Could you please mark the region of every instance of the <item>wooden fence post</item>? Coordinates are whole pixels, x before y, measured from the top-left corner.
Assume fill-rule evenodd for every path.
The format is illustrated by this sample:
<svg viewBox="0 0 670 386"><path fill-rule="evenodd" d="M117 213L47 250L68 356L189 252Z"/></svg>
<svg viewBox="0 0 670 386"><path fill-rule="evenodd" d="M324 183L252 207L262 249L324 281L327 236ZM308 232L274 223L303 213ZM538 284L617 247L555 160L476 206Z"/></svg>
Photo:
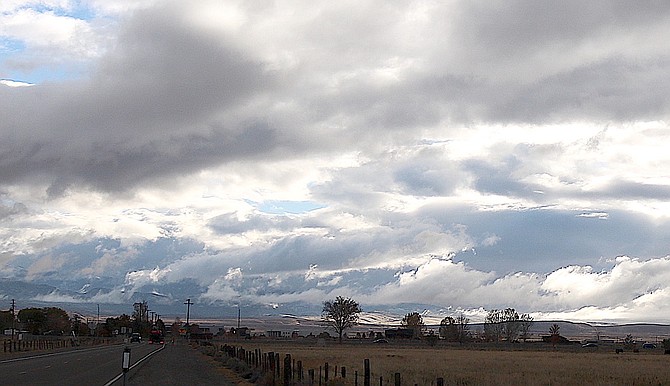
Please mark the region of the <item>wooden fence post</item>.
<svg viewBox="0 0 670 386"><path fill-rule="evenodd" d="M364 359L364 386L371 386L370 379L370 360L368 359Z"/></svg>
<svg viewBox="0 0 670 386"><path fill-rule="evenodd" d="M395 372L394 382L394 386L401 386L401 378L400 373Z"/></svg>
<svg viewBox="0 0 670 386"><path fill-rule="evenodd" d="M324 366L324 379L325 383L328 383L329 379L329 365L327 361Z"/></svg>
<svg viewBox="0 0 670 386"><path fill-rule="evenodd" d="M315 375L314 369L309 369L308 371L309 385L312 386L314 385L314 381Z"/></svg>
<svg viewBox="0 0 670 386"><path fill-rule="evenodd" d="M291 356L290 354L286 354L286 356L284 360L284 372L283 376L284 382L284 386L290 386L291 377L292 373L291 368Z"/></svg>
<svg viewBox="0 0 670 386"><path fill-rule="evenodd" d="M297 362L297 378L299 382L302 382L303 378L303 371L302 362L303 361L299 360Z"/></svg>
<svg viewBox="0 0 670 386"><path fill-rule="evenodd" d="M444 379L442 377L438 377L436 381L437 386L444 386Z"/></svg>

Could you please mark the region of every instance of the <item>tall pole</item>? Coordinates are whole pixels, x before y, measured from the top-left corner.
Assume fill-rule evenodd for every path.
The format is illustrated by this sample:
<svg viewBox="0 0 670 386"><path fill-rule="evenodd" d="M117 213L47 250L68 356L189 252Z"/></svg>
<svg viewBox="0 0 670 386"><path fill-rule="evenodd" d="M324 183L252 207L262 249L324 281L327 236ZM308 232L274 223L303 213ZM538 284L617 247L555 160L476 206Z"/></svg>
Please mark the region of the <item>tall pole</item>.
<svg viewBox="0 0 670 386"><path fill-rule="evenodd" d="M12 333L11 337L12 341L14 340L15 328L15 319L16 321L15 312L15 299L12 299L11 303L12 303L11 309L12 315Z"/></svg>
<svg viewBox="0 0 670 386"><path fill-rule="evenodd" d="M190 305L192 305L193 304L190 299L189 297L186 302L184 304L188 305L187 306L187 314L186 325L189 325L190 309Z"/></svg>
<svg viewBox="0 0 670 386"><path fill-rule="evenodd" d="M237 325L238 331L240 327L241 315L241 311L239 303L238 306L238 316Z"/></svg>

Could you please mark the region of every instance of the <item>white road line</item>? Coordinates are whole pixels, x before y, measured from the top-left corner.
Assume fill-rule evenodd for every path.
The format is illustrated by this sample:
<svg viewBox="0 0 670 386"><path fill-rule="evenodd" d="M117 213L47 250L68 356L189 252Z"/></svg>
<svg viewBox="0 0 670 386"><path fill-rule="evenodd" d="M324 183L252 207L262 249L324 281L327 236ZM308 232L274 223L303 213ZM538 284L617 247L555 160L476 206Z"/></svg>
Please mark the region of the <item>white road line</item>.
<svg viewBox="0 0 670 386"><path fill-rule="evenodd" d="M156 353L164 349L165 348L165 344L163 344L160 348L149 353L145 356L133 364L128 370L129 371L131 370L142 362L146 359L147 359ZM104 386L109 386L123 377L124 373L122 372L114 378L105 384Z"/></svg>

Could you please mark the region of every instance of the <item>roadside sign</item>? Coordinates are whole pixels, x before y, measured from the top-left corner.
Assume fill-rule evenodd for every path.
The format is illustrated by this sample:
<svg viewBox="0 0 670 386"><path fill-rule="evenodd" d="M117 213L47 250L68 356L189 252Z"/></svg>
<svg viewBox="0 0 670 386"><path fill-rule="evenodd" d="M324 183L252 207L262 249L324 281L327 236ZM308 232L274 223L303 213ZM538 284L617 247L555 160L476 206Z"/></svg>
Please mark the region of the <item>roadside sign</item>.
<svg viewBox="0 0 670 386"><path fill-rule="evenodd" d="M130 366L130 349L129 347L125 347L123 352L122 367L124 373L128 371Z"/></svg>

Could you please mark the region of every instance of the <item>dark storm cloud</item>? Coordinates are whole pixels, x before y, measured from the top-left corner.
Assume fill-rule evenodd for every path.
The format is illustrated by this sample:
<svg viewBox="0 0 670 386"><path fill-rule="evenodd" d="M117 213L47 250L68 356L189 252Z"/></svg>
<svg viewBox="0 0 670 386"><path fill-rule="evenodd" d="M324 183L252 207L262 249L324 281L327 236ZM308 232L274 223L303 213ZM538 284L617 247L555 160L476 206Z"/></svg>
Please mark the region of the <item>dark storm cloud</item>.
<svg viewBox="0 0 670 386"><path fill-rule="evenodd" d="M448 110L452 117L469 121L537 123L575 119L620 120L654 119L668 115L667 88L662 80L670 75L670 51L655 42L670 17L670 6L661 2L630 3L626 2L556 2L514 1L494 3L483 1L458 2L452 13L441 14L451 22L443 28L445 44L433 51L434 67L424 75L426 84L445 85L435 89L434 98L454 105ZM444 79L461 79L454 88L454 82L444 83Z"/></svg>
<svg viewBox="0 0 670 386"><path fill-rule="evenodd" d="M628 1L609 1L603 0L586 2L575 0L556 2L540 2L529 0L513 0L503 2L493 3L486 1L460 1L458 9L457 30L462 33L463 41L475 47L482 46L492 49L484 53L493 57L516 56L519 51L541 49L552 43L556 44L565 43L569 46L600 33L617 33L622 31L644 29L647 25L664 22L670 15L670 5L661 1L651 1L634 4Z"/></svg>
<svg viewBox="0 0 670 386"><path fill-rule="evenodd" d="M0 238L5 238L2 272L79 284L96 275L107 275L122 303L126 291L174 285L192 299L231 300L249 295L250 302L304 301L319 305L327 296L352 293L382 304L440 302L440 306L505 307L511 304L537 309L575 309L585 304L616 305L645 293L639 277L660 263L658 283L667 282L669 229L661 210L670 196L665 174L670 66L670 4L659 2L566 1L338 2L259 3L205 1L166 1L121 17L105 29L107 51L88 60L90 71L80 79L15 88L0 83L0 184L2 190ZM611 274L602 274L617 255L637 256L618 260ZM598 302L608 291L608 280L616 282L607 302ZM648 302L661 311L667 300Z"/></svg>
<svg viewBox="0 0 670 386"><path fill-rule="evenodd" d="M175 11L165 8L139 14L132 19L119 39L118 47L107 54L90 80L72 84L53 84L21 89L0 89L3 110L13 112L2 119L3 136L0 181L5 183L35 178L50 181L52 195L59 195L73 182L105 190L122 190L148 179L191 172L227 160L243 158L272 150L277 135L263 123L246 122L228 125L211 117L243 102L256 90L269 86L274 82L260 61L249 57L225 40L199 32L179 18Z"/></svg>
<svg viewBox="0 0 670 386"><path fill-rule="evenodd" d="M657 3L557 3L516 1L500 3L459 2L451 6L438 6L421 18L407 18L415 9L396 4L380 7L372 18L370 6L324 8L315 4L314 16L301 19L283 33L297 45L277 48L299 64L286 68L268 61L238 34L216 32L194 24L174 2L139 11L125 22L113 48L104 55L87 80L20 89L0 88L0 108L9 112L0 123L3 135L0 179L4 182L31 180L49 183L51 196L61 195L72 184L81 184L104 190L126 189L152 179L192 172L237 159L270 158L329 149L374 148L415 138L416 129L448 123L457 124L474 122L515 122L536 123L572 120L634 120L663 119L669 112L665 79L670 76L670 52L651 43L638 54L625 51L655 37L644 34L662 29L668 17L668 6ZM449 191L449 186L426 189L426 195ZM399 170L400 179L414 178ZM273 105L285 106L275 112Z"/></svg>
<svg viewBox="0 0 670 386"><path fill-rule="evenodd" d="M651 61L635 58L612 57L597 63L589 64L554 75L549 76L527 85L512 86L508 88L507 98L501 98L492 104L489 114L490 119L521 122L550 122L557 119L587 120L591 119L625 121L631 121L653 117L667 117L670 109L663 96L668 94L670 90L666 82L657 82L662 78L670 75L670 51L668 55Z"/></svg>

